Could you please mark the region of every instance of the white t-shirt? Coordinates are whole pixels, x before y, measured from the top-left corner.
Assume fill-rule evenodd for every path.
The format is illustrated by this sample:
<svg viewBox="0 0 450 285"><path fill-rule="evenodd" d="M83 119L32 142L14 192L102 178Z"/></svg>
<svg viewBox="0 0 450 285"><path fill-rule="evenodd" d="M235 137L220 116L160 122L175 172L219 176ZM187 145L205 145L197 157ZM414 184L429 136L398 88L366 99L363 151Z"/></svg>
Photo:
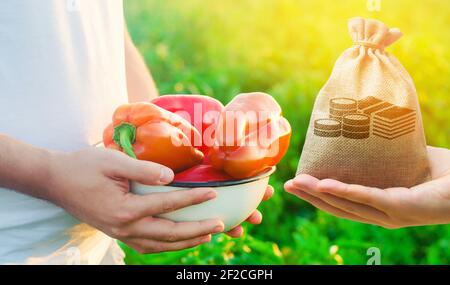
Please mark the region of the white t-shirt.
<svg viewBox="0 0 450 285"><path fill-rule="evenodd" d="M103 129L111 119L114 108L127 101L125 66L123 0L9 0L0 2L0 132L36 146L61 151L75 151L100 142ZM95 263L100 262L105 254L111 241L97 231L71 230L79 222L60 208L47 202L17 193L11 190L0 188L0 263L44 262L53 263L47 257L59 249L66 249L73 232L77 233L77 241L84 244L80 249L71 247L69 251L57 253L59 257L65 254L72 257L75 252L80 260ZM95 253L89 252L89 248L95 248ZM103 250L97 246L103 243ZM90 237L92 242L86 242Z"/></svg>

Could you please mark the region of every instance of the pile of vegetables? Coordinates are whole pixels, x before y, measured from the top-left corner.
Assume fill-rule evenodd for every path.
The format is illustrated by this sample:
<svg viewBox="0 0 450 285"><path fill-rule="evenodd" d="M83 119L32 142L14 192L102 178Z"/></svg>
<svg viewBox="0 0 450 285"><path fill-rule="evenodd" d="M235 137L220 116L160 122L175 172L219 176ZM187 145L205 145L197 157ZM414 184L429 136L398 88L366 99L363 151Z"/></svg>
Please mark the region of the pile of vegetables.
<svg viewBox="0 0 450 285"><path fill-rule="evenodd" d="M103 139L106 147L122 151L133 158L155 162L169 167L176 173L174 182L216 182L249 178L264 172L277 164L285 154L289 145L291 134L291 128L288 122L283 116L279 105L270 95L262 93L239 94L225 107L218 101L210 97L197 95L168 95L159 97L151 101L122 105L114 113L112 122L104 131Z"/></svg>

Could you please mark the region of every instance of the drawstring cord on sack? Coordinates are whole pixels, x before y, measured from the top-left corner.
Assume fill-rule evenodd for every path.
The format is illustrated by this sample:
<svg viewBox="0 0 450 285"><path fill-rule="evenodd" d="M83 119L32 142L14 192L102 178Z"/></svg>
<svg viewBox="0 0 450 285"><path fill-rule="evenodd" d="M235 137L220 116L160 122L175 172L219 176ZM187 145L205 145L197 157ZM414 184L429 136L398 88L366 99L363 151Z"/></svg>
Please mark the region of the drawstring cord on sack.
<svg viewBox="0 0 450 285"><path fill-rule="evenodd" d="M384 48L380 45L374 43L363 41L356 41L352 44L355 46L362 46L375 49L381 49Z"/></svg>

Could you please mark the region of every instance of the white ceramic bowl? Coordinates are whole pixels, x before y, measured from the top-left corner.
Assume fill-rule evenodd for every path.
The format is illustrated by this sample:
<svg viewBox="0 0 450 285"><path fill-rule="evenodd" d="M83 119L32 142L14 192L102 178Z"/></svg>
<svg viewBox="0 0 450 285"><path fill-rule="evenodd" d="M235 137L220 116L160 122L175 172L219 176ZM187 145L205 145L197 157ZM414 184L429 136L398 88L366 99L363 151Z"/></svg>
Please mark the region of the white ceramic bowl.
<svg viewBox="0 0 450 285"><path fill-rule="evenodd" d="M217 193L217 197L215 199L196 205L191 206L168 213L160 215L159 217L171 220L177 222L182 222L197 221L216 218L222 220L225 226L225 231L232 229L247 219L252 212L256 209L262 200L269 181L270 176L275 170L275 166L273 168L258 176L243 180L233 181L202 183L196 183L192 182L182 183L175 183L165 186L151 186L140 184L136 182L131 182L131 190L134 194L143 195L154 193L164 193L172 191L188 190L193 188L204 187L214 188Z"/></svg>

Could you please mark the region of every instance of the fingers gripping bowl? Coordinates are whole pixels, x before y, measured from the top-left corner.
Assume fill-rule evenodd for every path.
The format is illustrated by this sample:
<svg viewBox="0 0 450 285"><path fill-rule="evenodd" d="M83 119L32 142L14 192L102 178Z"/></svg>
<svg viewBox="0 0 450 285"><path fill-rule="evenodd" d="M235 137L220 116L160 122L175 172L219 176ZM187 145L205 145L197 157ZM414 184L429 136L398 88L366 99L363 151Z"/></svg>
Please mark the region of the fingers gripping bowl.
<svg viewBox="0 0 450 285"><path fill-rule="evenodd" d="M200 204L191 206L161 215L158 217L178 222L185 222L198 221L216 218L222 220L225 226L225 231L230 230L240 224L248 218L252 212L254 212L262 200L269 181L270 175L274 173L275 166L267 171L257 176L246 179L233 181L211 182L177 182L167 185L152 185L154 186L145 185L135 182L131 182L131 190L134 194L141 195L147 195L155 193L166 193L172 191L188 190L193 188L206 187L213 188L217 193L217 198Z"/></svg>

